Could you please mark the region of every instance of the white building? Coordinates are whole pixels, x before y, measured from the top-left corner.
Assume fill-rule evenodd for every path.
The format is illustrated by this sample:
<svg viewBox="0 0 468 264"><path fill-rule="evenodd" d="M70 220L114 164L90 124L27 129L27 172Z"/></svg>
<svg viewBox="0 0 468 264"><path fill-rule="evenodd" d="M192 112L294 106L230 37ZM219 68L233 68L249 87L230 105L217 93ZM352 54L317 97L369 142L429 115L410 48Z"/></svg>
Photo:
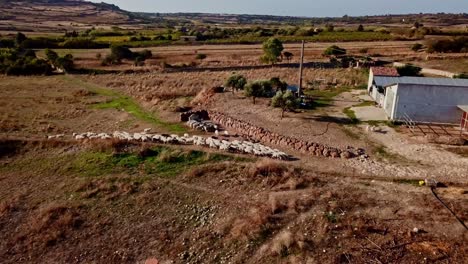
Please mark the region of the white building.
<svg viewBox="0 0 468 264"><path fill-rule="evenodd" d="M379 106L383 106L385 96L384 91L385 87L384 86L390 83L388 78L399 77L398 71L394 68L386 67L371 67L370 70L368 86L368 92L371 97L377 102Z"/></svg>
<svg viewBox="0 0 468 264"><path fill-rule="evenodd" d="M415 122L442 123L451 123L453 124L460 123L463 115L463 110L458 106L468 105L468 79L433 78L417 77L395 77L386 79L384 100L383 107L387 115L390 120L399 120L410 119Z"/></svg>
<svg viewBox="0 0 468 264"><path fill-rule="evenodd" d="M369 95L384 109L388 119L396 121L408 120L409 119L415 122L442 123L448 123L455 124L460 122L464 113L460 106L464 106L468 105L468 79L435 78L417 77L406 77L384 76L382 69L376 70L371 69L368 88ZM388 75L395 74L391 71L387 71ZM374 74L378 71L378 75Z"/></svg>

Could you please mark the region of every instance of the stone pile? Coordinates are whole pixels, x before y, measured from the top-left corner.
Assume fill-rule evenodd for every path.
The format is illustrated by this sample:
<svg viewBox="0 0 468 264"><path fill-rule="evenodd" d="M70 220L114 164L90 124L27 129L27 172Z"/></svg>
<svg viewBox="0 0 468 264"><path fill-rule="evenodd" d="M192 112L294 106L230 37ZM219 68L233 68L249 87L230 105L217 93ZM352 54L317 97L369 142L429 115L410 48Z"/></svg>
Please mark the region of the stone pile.
<svg viewBox="0 0 468 264"><path fill-rule="evenodd" d="M186 134L183 136L163 134L153 134L148 131L140 133L132 133L116 131L112 134L102 133L94 133L90 132L79 134L74 133L73 138L77 140L94 139L116 139L129 141L148 142L170 144L193 145L208 147L228 152L254 155L260 157L266 157L275 159L286 160L290 159L290 156L283 152L260 144L247 141L237 141L239 140L230 141L219 139L215 137L190 136Z"/></svg>
<svg viewBox="0 0 468 264"><path fill-rule="evenodd" d="M227 129L231 129L243 136L269 144L273 144L278 145L299 151L304 153L308 153L317 156L348 159L365 154L363 149L357 149L350 147L346 149L340 149L317 143L301 140L295 138L274 133L264 128L256 126L247 122L242 121L219 112L209 111L209 116L211 120L221 125Z"/></svg>

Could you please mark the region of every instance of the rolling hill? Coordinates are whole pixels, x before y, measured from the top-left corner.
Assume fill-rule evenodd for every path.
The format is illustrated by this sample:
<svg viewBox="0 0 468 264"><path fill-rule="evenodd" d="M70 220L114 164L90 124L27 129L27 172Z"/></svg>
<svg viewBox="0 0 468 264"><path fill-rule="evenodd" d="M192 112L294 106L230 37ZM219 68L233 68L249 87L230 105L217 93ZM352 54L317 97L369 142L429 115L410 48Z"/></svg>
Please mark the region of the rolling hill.
<svg viewBox="0 0 468 264"><path fill-rule="evenodd" d="M73 28L88 27L99 25L101 26L124 25L135 24L141 22L132 13L125 11L114 5L103 3L95 3L79 0L35 0L31 1L15 0L4 0L0 2L0 30L6 30L10 31L14 30L23 31L61 31Z"/></svg>

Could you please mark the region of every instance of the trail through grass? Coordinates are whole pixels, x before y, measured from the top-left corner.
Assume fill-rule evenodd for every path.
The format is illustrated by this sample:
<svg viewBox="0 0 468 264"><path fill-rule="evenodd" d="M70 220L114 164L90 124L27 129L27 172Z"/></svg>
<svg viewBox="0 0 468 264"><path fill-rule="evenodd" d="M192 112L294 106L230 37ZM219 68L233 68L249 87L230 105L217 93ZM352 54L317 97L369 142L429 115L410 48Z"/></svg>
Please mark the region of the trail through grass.
<svg viewBox="0 0 468 264"><path fill-rule="evenodd" d="M114 109L123 110L131 114L135 117L141 120L160 127L174 133L182 133L186 131L186 128L176 123L172 123L166 122L158 118L152 113L143 109L138 103L134 101L131 97L125 96L116 91L106 88L100 87L94 84L87 82L81 80L75 77L69 75L65 75L67 76L63 76L64 80L77 84L91 92L103 96L110 97L108 101L101 103L95 104L93 107L97 109Z"/></svg>

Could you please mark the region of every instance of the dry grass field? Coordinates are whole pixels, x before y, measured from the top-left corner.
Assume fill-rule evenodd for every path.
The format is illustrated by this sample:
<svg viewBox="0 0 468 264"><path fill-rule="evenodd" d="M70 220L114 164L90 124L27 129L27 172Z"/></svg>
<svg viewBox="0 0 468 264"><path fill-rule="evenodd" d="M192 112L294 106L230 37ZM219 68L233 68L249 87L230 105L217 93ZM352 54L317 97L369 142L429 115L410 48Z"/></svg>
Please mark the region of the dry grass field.
<svg viewBox="0 0 468 264"><path fill-rule="evenodd" d="M348 55L390 62L395 61L459 73L468 71L468 58L466 53L434 54L412 51L412 46L438 36L420 34L423 28L409 32L417 18L428 27L440 28L443 34L464 34L466 16L445 14L434 15L355 17L313 19L242 15L177 14L147 14L126 12L113 5L76 0L58 1L0 1L0 34L2 47L22 47L21 36L13 42L16 32L22 31L30 38L49 37L48 44L29 42L35 47L106 47L114 42L129 45L133 52L149 49L153 55L141 65L136 66L143 55L121 50L129 60L101 62L112 49L54 49L60 56L73 55L73 69L47 76L0 76L0 263L139 263L143 264L252 263L310 264L391 263L465 263L468 256L468 156L468 146L447 146L433 143L427 138L409 133L407 128L383 120L357 119L357 107L374 107L365 90L368 79L368 69L343 68L330 64L330 57L322 54L331 44L346 49ZM284 43L284 50L293 54L292 58L270 66L261 62L262 44L213 44L218 43L259 43L276 28L283 30L293 29L296 24L301 27L291 33L272 33L286 42L299 40L307 24L324 29L330 22L335 28L313 36L309 31L305 48L304 93L310 101L309 107L286 111L283 118L280 108L273 108L271 98L249 98L241 91L214 92L233 74L242 74L249 82L277 77L291 85L297 85L301 43ZM75 140L72 133L124 131L134 133L148 130L157 134L197 135L224 139L257 142L291 155L288 160L277 160L197 145L97 139ZM212 133L192 129L180 120L185 109L215 111L277 135L317 143L326 149L312 155L309 149L279 143L260 136L252 138L229 126ZM27 66L38 64L38 60L25 64L4 50L2 72L25 74ZM253 32L210 37L210 29L257 28ZM46 55L46 50L37 48L35 54L54 67L65 59ZM208 39L192 43L179 37L189 32L203 34ZM337 157L329 153L329 147L344 150ZM356 30L362 22L366 30ZM64 45L70 39L77 43ZM328 42L340 38L340 43ZM437 188L428 186L434 181Z"/></svg>
<svg viewBox="0 0 468 264"><path fill-rule="evenodd" d="M461 225L432 195L430 189L417 183L424 175L383 176L375 177L358 170L345 161L303 156L299 153L291 153L299 159L293 162L276 162L192 147L110 141L76 142L66 137L61 140L45 140L46 135L89 131L110 132L115 130L138 131L151 127L156 132L184 133L188 128L176 123L178 114L173 111L176 106L186 106L204 88L220 85L230 75L229 71L159 72L135 74L111 74L88 76L14 77L0 77L0 255L3 263L72 263L97 262L144 263L146 259L156 258L163 263L414 263L424 262L445 263L462 263L467 253L467 237ZM242 118L285 134L300 132L314 140L333 145L368 146L337 124L331 124L329 134L320 138L311 134L326 128L326 123L312 120L305 122L303 128L284 130L283 126L297 125L301 117L326 114L325 109L293 114L278 123L279 116L262 100L255 106L240 94L218 95L209 107L231 114L242 113ZM461 219L468 220L466 181L453 179L446 181L450 186L436 191ZM363 73L355 70L306 69L306 79L324 78L331 82L334 76L341 85L352 86L366 81ZM250 79L266 79L277 76L293 84L296 77L294 69L267 68L239 71ZM399 161L386 153L390 163Z"/></svg>
<svg viewBox="0 0 468 264"><path fill-rule="evenodd" d="M304 71L305 94L314 98L313 108L289 112L280 119L280 110L272 108L270 99L258 98L255 105L240 92L204 95L203 91L223 85L232 73L242 74L250 81L278 77L290 84L297 84L297 66L260 64L261 45L187 45L149 48L154 55L141 68L126 60L120 65L102 66L100 59L109 53L108 49L56 50L62 56L71 52L78 68L97 70L95 74L71 74L29 77L0 77L0 230L0 263L145 263L157 258L160 263L462 263L468 255L467 231L420 180L434 178L446 186L435 191L461 221L468 221L468 163L465 146L447 147L420 142L383 121L355 122L348 109L361 105L372 105L365 101L366 70L354 69L307 67ZM179 121L181 107L199 108L215 110L279 134L343 149L350 147L363 149L370 156L347 160L318 157L270 145L292 155L292 161L275 161L194 146L96 140L76 141L71 139L71 133L124 131L140 132L148 128L157 133L214 135L191 129ZM405 61L426 67L461 72L466 68L466 54L449 55L417 53L410 50L415 41L338 42L351 55L371 55L376 59ZM16 27L29 27L36 22L34 35L39 36L44 29L87 28L96 22L108 27L117 20L129 19L123 13L101 13L88 6L74 11L95 16L97 12L102 20L91 21L85 17L76 17L73 25L54 18L49 22L17 19ZM329 58L321 55L327 47L337 43L306 43L305 62L328 62ZM299 63L300 44L285 44L285 50L293 53L292 63ZM365 132L368 124L387 128L382 134ZM44 10L47 17L63 16L64 8ZM46 136L64 134L64 138L49 140ZM37 50L38 57L45 58L44 50ZM196 54L205 54L207 59L196 59ZM36 12L17 9L10 12Z"/></svg>

